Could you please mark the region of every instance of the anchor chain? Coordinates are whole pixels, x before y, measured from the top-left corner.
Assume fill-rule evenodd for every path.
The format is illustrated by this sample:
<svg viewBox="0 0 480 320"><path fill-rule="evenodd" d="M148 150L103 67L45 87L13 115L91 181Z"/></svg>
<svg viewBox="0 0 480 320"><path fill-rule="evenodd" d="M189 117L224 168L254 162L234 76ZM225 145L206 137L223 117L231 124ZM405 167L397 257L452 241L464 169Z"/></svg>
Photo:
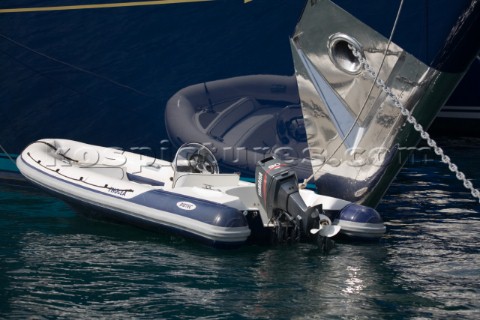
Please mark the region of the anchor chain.
<svg viewBox="0 0 480 320"><path fill-rule="evenodd" d="M474 187L471 181L467 179L464 173L458 169L458 166L454 164L451 160L437 144L423 128L421 124L417 120L408 109L406 109L399 99L386 84L382 79L378 78L378 75L369 64L365 58L364 59L357 49L350 45L349 48L362 65L369 76L375 81L375 85L381 89L393 102L394 106L398 108L403 116L405 116L407 121L412 124L415 130L420 133L421 136L440 158L443 163L447 165L450 171L455 174L456 178L463 183L464 187L471 192L472 196L480 201L480 191Z"/></svg>

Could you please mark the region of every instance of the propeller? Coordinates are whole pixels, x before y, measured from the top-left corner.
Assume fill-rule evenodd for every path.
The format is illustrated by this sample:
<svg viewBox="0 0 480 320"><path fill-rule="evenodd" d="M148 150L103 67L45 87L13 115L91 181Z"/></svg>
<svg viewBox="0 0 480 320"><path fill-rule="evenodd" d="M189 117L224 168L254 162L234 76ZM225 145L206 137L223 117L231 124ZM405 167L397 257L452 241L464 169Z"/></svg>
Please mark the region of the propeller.
<svg viewBox="0 0 480 320"><path fill-rule="evenodd" d="M314 228L309 231L314 235L318 233L322 236L325 237L332 237L339 233L339 232L341 229L341 227L337 225L320 225L319 228Z"/></svg>
<svg viewBox="0 0 480 320"><path fill-rule="evenodd" d="M331 220L326 216L322 214L319 214L320 221L319 224L319 228L311 228L310 233L314 235L318 233L323 237L327 237L329 238L334 236L340 232L341 228L341 227L337 225L333 225L331 224Z"/></svg>

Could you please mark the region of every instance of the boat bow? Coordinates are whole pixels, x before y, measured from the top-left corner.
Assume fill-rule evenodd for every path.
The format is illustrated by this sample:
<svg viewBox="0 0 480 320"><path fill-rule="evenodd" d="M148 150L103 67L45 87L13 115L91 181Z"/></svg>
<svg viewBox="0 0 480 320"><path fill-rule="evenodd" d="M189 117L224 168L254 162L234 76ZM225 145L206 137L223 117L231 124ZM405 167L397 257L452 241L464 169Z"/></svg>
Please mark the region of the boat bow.
<svg viewBox="0 0 480 320"><path fill-rule="evenodd" d="M428 127L464 73L448 73L427 65L392 41L395 27L389 39L365 24L329 0L308 1L302 17L291 40L291 45L311 159L314 180L320 193L372 206L377 204L419 140L419 135L402 114L397 104L402 104L418 121L423 127ZM372 79L366 69L375 70L376 77ZM397 17L401 15L401 5ZM396 25L396 21L392 21L392 26Z"/></svg>

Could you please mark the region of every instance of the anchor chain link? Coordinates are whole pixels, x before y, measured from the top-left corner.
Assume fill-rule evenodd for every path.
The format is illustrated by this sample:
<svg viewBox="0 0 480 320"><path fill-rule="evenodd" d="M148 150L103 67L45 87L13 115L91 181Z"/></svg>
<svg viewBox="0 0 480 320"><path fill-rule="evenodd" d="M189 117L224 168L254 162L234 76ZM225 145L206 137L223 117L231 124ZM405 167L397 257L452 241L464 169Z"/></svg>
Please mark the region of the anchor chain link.
<svg viewBox="0 0 480 320"><path fill-rule="evenodd" d="M407 121L412 124L415 130L420 133L422 139L424 139L427 143L440 158L443 163L447 165L450 171L455 174L456 178L463 183L463 186L470 191L472 196L480 201L480 191L474 187L471 181L467 179L464 173L458 169L458 166L454 164L451 160L437 144L423 128L422 126L412 114L410 110L406 109L399 99L386 84L382 79L378 78L377 72L371 67L367 61L354 46L348 45L353 54L359 61L369 76L375 81L375 85L383 91L393 102L394 106L398 108L403 116L405 116Z"/></svg>

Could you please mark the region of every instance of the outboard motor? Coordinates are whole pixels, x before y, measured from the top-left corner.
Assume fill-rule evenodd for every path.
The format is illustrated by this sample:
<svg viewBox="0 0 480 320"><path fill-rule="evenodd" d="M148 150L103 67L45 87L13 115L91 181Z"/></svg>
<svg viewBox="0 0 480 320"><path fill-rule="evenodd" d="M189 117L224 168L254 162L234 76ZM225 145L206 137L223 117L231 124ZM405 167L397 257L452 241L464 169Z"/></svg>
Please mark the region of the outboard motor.
<svg viewBox="0 0 480 320"><path fill-rule="evenodd" d="M258 162L256 168L256 179L255 179L257 194L261 204L267 213L269 221L273 222L276 229L277 241L283 241L307 239L313 236L310 231L319 225L320 215L322 211L321 205L314 207L307 207L299 192L297 174L292 170L290 170L287 164L281 160L273 157L270 157Z"/></svg>

